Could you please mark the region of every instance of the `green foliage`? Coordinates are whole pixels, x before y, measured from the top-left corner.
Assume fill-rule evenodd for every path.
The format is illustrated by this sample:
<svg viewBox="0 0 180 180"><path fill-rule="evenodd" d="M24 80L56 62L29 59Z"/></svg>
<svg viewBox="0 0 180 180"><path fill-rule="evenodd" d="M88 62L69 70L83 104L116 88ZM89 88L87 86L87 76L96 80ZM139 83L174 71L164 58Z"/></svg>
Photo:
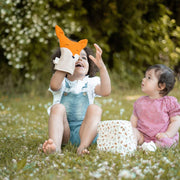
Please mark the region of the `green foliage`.
<svg viewBox="0 0 180 180"><path fill-rule="evenodd" d="M50 66L51 60L51 55L54 49L59 48L59 43L56 37L54 28L56 24L60 25L64 30L67 35L77 32L81 31L81 27L76 21L76 17L80 17L83 13L83 10L80 9L80 13L76 14L74 9L78 9L81 1L74 2L73 4L68 0L67 1L49 0L42 1L32 0L27 1L25 0L20 1L20 0L15 1L9 0L4 0L0 2L1 11L0 12L1 17L0 22L1 29L0 30L0 39L1 37L0 48L1 56L0 66L9 70L5 72L3 69L0 70L2 75L0 79L1 84L6 83L6 79L14 78L14 81L12 81L12 87L16 87L18 79L22 82L20 85L27 80L30 84L32 80L37 80L43 79L43 81L49 80L49 75L51 70Z"/></svg>
<svg viewBox="0 0 180 180"><path fill-rule="evenodd" d="M115 67L116 71L119 71L123 78L128 80L132 82L134 81L134 76L139 77L143 77L142 73L146 70L149 65L156 64L165 64L173 69L174 67L180 60L179 52L180 48L177 43L173 42L173 38L177 40L180 32L179 29L175 25L175 21L170 19L168 15L163 15L161 18L148 24L145 20L143 23L143 27L138 30L138 37L134 30L129 28L129 31L131 31L131 39L133 39L131 42L131 47L129 50L127 47L126 51L122 51L114 53L114 59Z"/></svg>
<svg viewBox="0 0 180 180"><path fill-rule="evenodd" d="M83 0L67 0L63 1L55 0L15 0L2 0L0 3L1 8L0 13L1 18L0 21L0 36L1 40L0 45L0 62L1 72L0 82L3 86L5 91L13 87L18 87L23 84L27 84L26 90L31 88L27 86L34 81L44 83L47 87L51 74L51 54L60 45L56 37L54 28L56 24L62 27L67 36L75 40L79 40L85 38L89 39L89 46L93 48L93 43L99 44L103 50L103 59L110 70L119 74L118 79L123 82L134 83L134 79L140 79L145 70L149 65L157 63L162 63L174 68L180 60L180 27L176 25L176 21L171 18L171 13L165 5L164 0L149 0L145 1L141 0L136 1L126 0L115 0L107 1L93 0L89 1Z"/></svg>
<svg viewBox="0 0 180 180"><path fill-rule="evenodd" d="M180 33L179 28L176 24L175 20L170 18L171 12L163 5L161 0L141 1L120 1L114 0L112 1L104 1L100 3L96 1L91 1L85 4L88 11L88 19L94 28L93 34L99 42L104 51L105 62L109 65L109 68L116 71L120 75L119 78L122 81L127 81L134 84L134 77L141 79L146 68L150 65L158 63L166 64L172 68L177 64L180 59L179 52L179 37Z"/></svg>

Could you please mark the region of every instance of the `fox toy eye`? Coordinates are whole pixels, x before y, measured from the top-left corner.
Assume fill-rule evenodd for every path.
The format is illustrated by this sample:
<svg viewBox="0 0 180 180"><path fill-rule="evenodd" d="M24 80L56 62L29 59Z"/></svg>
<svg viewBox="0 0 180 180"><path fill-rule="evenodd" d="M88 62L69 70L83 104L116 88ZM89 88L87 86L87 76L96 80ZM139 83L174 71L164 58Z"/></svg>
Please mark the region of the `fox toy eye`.
<svg viewBox="0 0 180 180"><path fill-rule="evenodd" d="M73 60L75 57L76 56L72 56Z"/></svg>

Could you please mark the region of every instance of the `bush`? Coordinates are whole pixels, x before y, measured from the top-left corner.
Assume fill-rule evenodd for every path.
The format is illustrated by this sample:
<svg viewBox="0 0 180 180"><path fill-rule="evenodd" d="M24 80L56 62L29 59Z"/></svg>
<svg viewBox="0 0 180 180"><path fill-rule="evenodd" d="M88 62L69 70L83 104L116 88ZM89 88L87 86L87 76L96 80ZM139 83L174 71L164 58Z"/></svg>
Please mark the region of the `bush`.
<svg viewBox="0 0 180 180"><path fill-rule="evenodd" d="M59 43L56 37L55 32L55 25L57 24L63 28L66 34L70 36L70 32L74 33L81 30L81 26L76 22L74 6L73 7L69 0L64 1L54 0L28 0L30 1L22 0L18 0L14 1L10 0L4 0L0 2L1 9L0 14L1 17L0 22L1 29L0 30L0 36L1 40L0 45L1 59L0 63L1 71L0 69L1 74L0 83L4 85L5 91L14 87L21 86L25 84L31 83L31 81L40 81L41 83L45 82L45 84L50 77L51 69L50 60L52 52L59 47ZM83 14L83 9L80 14Z"/></svg>

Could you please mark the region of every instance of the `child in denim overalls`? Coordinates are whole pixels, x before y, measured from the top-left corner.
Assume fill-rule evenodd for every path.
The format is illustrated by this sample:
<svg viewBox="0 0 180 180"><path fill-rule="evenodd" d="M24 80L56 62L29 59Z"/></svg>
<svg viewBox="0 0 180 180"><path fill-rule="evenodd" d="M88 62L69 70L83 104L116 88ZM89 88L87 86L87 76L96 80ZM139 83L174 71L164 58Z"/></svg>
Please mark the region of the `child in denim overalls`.
<svg viewBox="0 0 180 180"><path fill-rule="evenodd" d="M53 104L49 110L50 115L49 122L49 138L43 145L43 151L46 153L61 152L61 145L65 144L69 141L73 144L78 145L77 153L79 154L90 153L87 149L90 144L96 142L97 136L97 125L101 118L102 111L101 108L94 104L93 105L94 97L99 96L106 96L110 94L111 90L111 85L109 76L106 68L104 64L101 56L102 52L101 48L96 44L94 44L96 51L96 58L92 56L92 51L87 47L82 50L79 58L75 65L75 68L73 76L62 71L55 71L52 77L50 84L50 90L53 95ZM100 73L100 77L94 77L96 72L98 67ZM60 57L60 50L53 57Z"/></svg>

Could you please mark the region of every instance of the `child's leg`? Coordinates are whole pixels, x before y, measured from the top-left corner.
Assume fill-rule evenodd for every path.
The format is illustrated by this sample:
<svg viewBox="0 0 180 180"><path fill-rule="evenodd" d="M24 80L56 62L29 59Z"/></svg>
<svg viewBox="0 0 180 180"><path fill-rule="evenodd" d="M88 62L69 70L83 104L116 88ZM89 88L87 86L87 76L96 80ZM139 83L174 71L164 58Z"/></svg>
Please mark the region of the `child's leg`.
<svg viewBox="0 0 180 180"><path fill-rule="evenodd" d="M133 128L133 132L137 140L137 144L140 145L144 142L144 138L143 134L139 131L138 130L137 128Z"/></svg>
<svg viewBox="0 0 180 180"><path fill-rule="evenodd" d="M172 138L163 138L159 140L156 140L155 142L157 147L167 148L174 147L178 144L178 140L176 140Z"/></svg>
<svg viewBox="0 0 180 180"><path fill-rule="evenodd" d="M90 105L89 105L84 119L79 132L81 142L78 148L77 152L78 154L89 153L89 152L86 148L90 145L96 136L97 134L97 130L98 122L100 122L101 118L102 111L100 107L94 104Z"/></svg>
<svg viewBox="0 0 180 180"><path fill-rule="evenodd" d="M60 104L56 104L52 106L50 115L48 127L49 133L49 140L45 141L45 142L43 145L43 151L46 153L52 153L56 151L61 152L61 146L62 142L65 143L67 143L69 139L70 135L70 130L66 115L66 111L64 105Z"/></svg>

